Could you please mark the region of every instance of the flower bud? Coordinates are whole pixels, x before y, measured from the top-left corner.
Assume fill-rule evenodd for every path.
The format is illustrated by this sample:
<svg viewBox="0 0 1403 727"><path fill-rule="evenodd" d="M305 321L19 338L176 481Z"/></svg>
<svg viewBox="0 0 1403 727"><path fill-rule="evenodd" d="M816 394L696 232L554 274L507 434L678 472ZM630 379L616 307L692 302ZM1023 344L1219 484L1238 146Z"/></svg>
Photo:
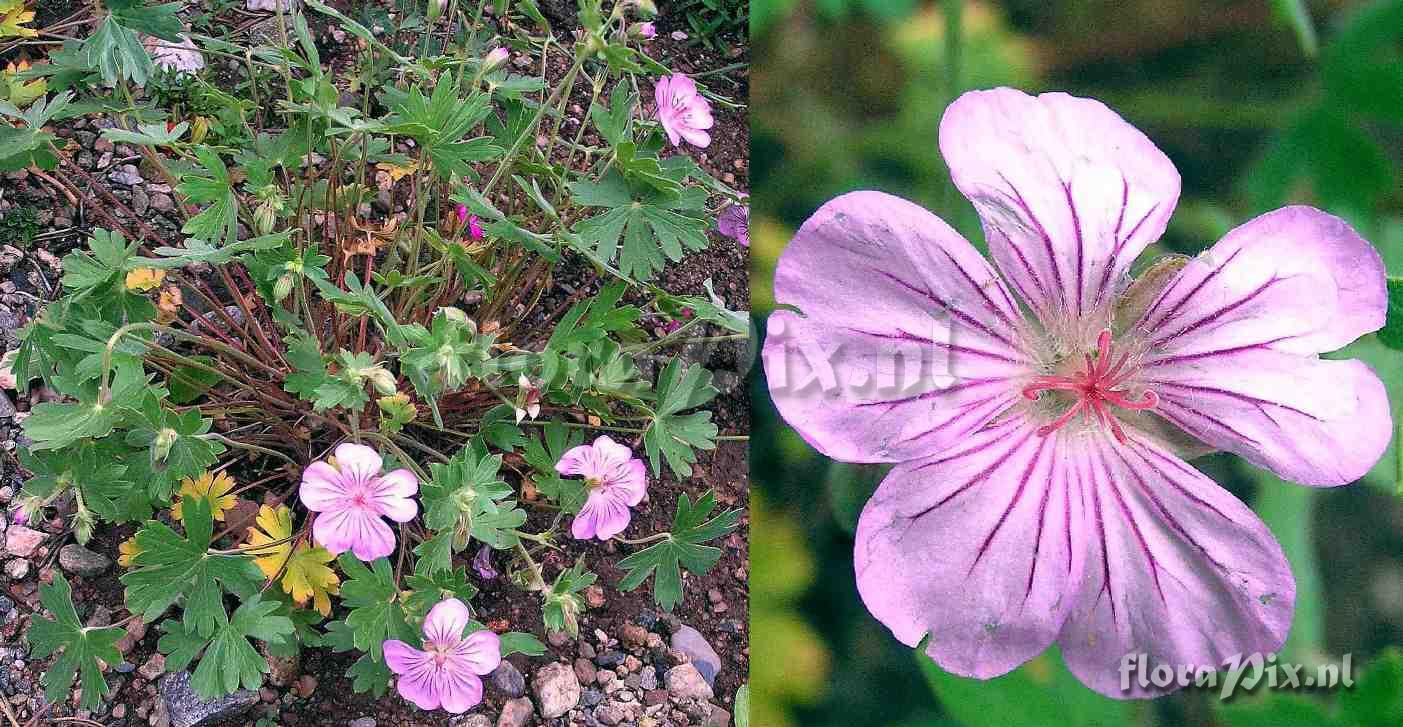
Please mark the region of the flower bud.
<svg viewBox="0 0 1403 727"><path fill-rule="evenodd" d="M387 370L378 365L362 371L363 375L380 394L385 395L390 395L397 392L397 383L395 377Z"/></svg>
<svg viewBox="0 0 1403 727"><path fill-rule="evenodd" d="M273 289L274 302L281 302L287 298L292 292L295 281L295 276L291 273L285 273L276 280Z"/></svg>
<svg viewBox="0 0 1403 727"><path fill-rule="evenodd" d="M635 39L653 39L656 35L656 28L654 22L640 22L632 25L629 30L630 36Z"/></svg>
<svg viewBox="0 0 1403 727"><path fill-rule="evenodd" d="M487 73L497 69L503 65L508 59L510 54L507 48L499 46L488 53L483 60L482 72Z"/></svg>

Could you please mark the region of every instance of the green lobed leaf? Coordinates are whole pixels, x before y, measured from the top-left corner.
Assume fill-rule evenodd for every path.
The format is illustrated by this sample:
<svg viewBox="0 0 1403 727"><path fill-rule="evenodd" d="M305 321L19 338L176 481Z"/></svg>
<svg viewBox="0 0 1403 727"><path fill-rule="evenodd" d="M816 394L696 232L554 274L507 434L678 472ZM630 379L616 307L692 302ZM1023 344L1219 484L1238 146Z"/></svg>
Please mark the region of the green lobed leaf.
<svg viewBox="0 0 1403 727"><path fill-rule="evenodd" d="M33 659L43 659L57 652L62 652L42 677L46 697L51 704L64 702L76 674L79 680L82 708L94 710L111 691L103 676L99 660L108 664L118 664L122 657L115 644L126 632L116 627L85 627L79 619L71 597L71 587L62 573L55 571L52 583L40 584L40 600L43 606L55 616L51 619L35 615L27 632Z"/></svg>
<svg viewBox="0 0 1403 727"><path fill-rule="evenodd" d="M665 539L620 561L619 567L627 572L618 584L621 591L632 591L640 585L651 575L655 575L653 593L655 600L663 610L670 612L683 598L682 568L699 575L705 574L721 557L721 549L701 544L730 533L739 525L741 513L738 509L727 510L707 519L716 507L715 493L709 491L694 503L685 492L681 494L671 531Z"/></svg>

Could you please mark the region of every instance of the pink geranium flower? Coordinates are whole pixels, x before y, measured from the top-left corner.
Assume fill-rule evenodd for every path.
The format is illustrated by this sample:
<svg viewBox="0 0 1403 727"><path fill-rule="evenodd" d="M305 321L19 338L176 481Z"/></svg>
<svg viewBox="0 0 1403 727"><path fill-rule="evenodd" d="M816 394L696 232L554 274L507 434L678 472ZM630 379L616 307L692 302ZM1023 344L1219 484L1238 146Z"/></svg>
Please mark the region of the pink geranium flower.
<svg viewBox="0 0 1403 727"><path fill-rule="evenodd" d="M313 526L314 541L335 555L350 550L358 559L369 562L389 555L394 551L396 540L393 532L382 518L387 517L396 522L407 522L416 516L418 508L412 497L418 490L417 477L405 468L381 475L382 459L373 449L359 444L343 443L335 449L335 466L323 461L315 462L304 471L299 493L302 503L310 510L318 513Z"/></svg>
<svg viewBox="0 0 1403 727"><path fill-rule="evenodd" d="M479 704L483 696L483 685L480 677L492 673L501 663L500 637L491 631L483 629L464 636L464 632L472 618L467 606L457 598L449 598L436 604L426 616L423 626L423 651L398 640L383 641L383 651L387 667L397 675L396 687L401 696L425 710L443 709L449 713L460 714Z"/></svg>
<svg viewBox="0 0 1403 727"><path fill-rule="evenodd" d="M854 561L859 591L868 609L908 646L926 642L926 653L949 672L985 679L1005 673L1057 642L1070 669L1093 690L1117 698L1150 696L1174 689L1122 684L1119 666L1127 654L1146 653L1150 665L1218 667L1234 655L1273 652L1283 644L1291 621L1296 586L1280 547L1255 513L1183 460L1215 449L1233 452L1287 480L1320 487L1359 479L1379 460L1390 438L1391 418L1384 386L1365 363L1318 357L1381 327L1386 309L1385 274L1379 254L1344 221L1310 207L1290 207L1252 219L1192 260L1160 263L1131 283L1130 263L1163 232L1179 195L1180 177L1171 162L1147 138L1099 102L1056 93L1037 97L1002 89L964 94L943 115L939 144L955 183L981 215L993 266L945 222L907 201L876 192L855 192L830 201L803 225L777 265L775 298L800 310L774 313L763 355L773 399L786 420L820 451L837 460L896 463L860 516ZM917 367L922 375L900 387L884 384Z"/></svg>
<svg viewBox="0 0 1403 727"><path fill-rule="evenodd" d="M707 130L714 125L710 104L699 93L693 80L683 74L674 74L658 80L655 90L655 98L659 120L673 145L680 146L683 140L702 149L710 145L711 138Z"/></svg>
<svg viewBox="0 0 1403 727"><path fill-rule="evenodd" d="M473 215L468 218L468 228L471 239L478 241L484 239L485 235L479 216Z"/></svg>
<svg viewBox="0 0 1403 727"><path fill-rule="evenodd" d="M634 458L629 448L615 442L607 436L601 436L590 445L581 445L568 450L556 465L556 471L565 476L583 476L589 490L586 501L573 522L572 535L580 540L596 538L604 542L623 532L631 520L630 508L642 502L647 486L646 467L642 460Z"/></svg>
<svg viewBox="0 0 1403 727"><path fill-rule="evenodd" d="M749 246L748 228L748 204L734 203L721 210L717 218L717 230L721 234L734 240L741 245L747 247Z"/></svg>
<svg viewBox="0 0 1403 727"><path fill-rule="evenodd" d="M459 202L454 208L455 216L459 225L463 225L468 221L469 215L469 211L466 205Z"/></svg>

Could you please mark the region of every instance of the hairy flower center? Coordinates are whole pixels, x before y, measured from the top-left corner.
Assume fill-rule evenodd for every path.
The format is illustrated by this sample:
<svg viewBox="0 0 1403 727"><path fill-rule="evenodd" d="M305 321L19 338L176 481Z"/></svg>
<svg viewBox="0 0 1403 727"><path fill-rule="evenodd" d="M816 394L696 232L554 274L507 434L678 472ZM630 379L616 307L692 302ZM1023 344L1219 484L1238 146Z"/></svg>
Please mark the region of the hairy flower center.
<svg viewBox="0 0 1403 727"><path fill-rule="evenodd" d="M1104 426L1110 429L1117 440L1123 444L1127 442L1123 429L1108 407L1113 406L1132 411L1151 410L1159 404L1156 392L1145 390L1140 399L1132 399L1129 391L1118 387L1135 373L1135 366L1127 366L1131 353L1123 352L1112 362L1111 330L1102 330L1098 336L1096 357L1085 353L1083 369L1069 375L1045 375L1037 377L1023 389L1023 395L1030 400L1037 400L1043 391L1063 391L1075 396L1075 401L1055 420L1040 427L1036 432L1041 436L1045 436L1066 424L1079 415L1093 415Z"/></svg>
<svg viewBox="0 0 1403 727"><path fill-rule="evenodd" d="M454 645L449 643L442 643L435 641L430 641L425 643L425 648L426 652L432 655L436 667L442 668L449 660L450 653L453 649Z"/></svg>

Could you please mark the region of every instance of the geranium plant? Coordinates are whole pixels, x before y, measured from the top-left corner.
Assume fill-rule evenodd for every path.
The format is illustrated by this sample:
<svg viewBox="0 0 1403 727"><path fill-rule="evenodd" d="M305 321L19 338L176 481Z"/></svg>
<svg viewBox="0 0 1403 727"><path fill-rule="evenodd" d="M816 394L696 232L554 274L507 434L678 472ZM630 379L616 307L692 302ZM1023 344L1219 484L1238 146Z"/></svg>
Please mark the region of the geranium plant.
<svg viewBox="0 0 1403 727"><path fill-rule="evenodd" d="M513 582L538 599L548 628L576 629L580 590L596 580L585 559L552 576L540 556L574 538L614 539L630 590L653 578L657 602L669 610L682 598L681 568L704 573L721 555L711 543L738 526L740 515L707 495L682 498L670 532L637 532L646 486L669 471L689 476L698 451L717 447L718 428L704 408L717 394L710 371L667 354L711 325L711 339L745 337L745 318L711 298L672 296L648 281L687 251L705 249L717 212L744 197L702 170L688 153L707 144L712 105L732 103L644 54L632 29L649 20L644 4L582 1L576 42L561 46L530 2L515 16L500 2L491 23L481 4L428 2L414 32L375 33L324 3L262 3L275 31L265 43L240 47L187 28L176 4L105 0L89 36L65 42L48 63L23 72L49 85L26 109L0 103L0 168L33 168L69 196L89 200L100 226L63 260L61 290L22 331L13 369L20 391L41 382L64 398L37 405L24 422L23 464L32 474L18 498L22 518L69 517L78 543L112 523L136 523L136 533L119 549L129 618L158 623L168 670L193 669L193 686L208 697L260 685L268 668L253 642L278 655L317 645L362 654L350 671L356 689L383 693L396 673L399 691L419 706L461 712L482 698L479 677L511 652L542 653L538 634L486 634L472 611L474 583L498 550ZM93 113L104 118L102 137L132 148L175 192L180 234L162 233L75 162L51 125ZM57 575L42 597L57 619L29 633L40 654L64 653L44 679L50 700L63 699L78 677L85 706L107 691L95 658L111 661L112 629L84 630L73 615L67 582ZM360 43L351 68L327 71L313 24L326 23ZM589 280L565 296L551 293L552 273L566 259L584 260ZM232 93L206 77L209 57L239 62L244 79ZM561 124L573 91L582 85L592 98L584 123L568 134ZM517 73L515 53L537 68L554 56L570 63L559 82ZM460 661L470 667L448 685L439 672ZM637 363L644 355L663 358L653 379ZM652 86L673 105L649 108ZM254 515L236 519L239 502L252 502ZM589 125L605 143L583 144Z"/></svg>

